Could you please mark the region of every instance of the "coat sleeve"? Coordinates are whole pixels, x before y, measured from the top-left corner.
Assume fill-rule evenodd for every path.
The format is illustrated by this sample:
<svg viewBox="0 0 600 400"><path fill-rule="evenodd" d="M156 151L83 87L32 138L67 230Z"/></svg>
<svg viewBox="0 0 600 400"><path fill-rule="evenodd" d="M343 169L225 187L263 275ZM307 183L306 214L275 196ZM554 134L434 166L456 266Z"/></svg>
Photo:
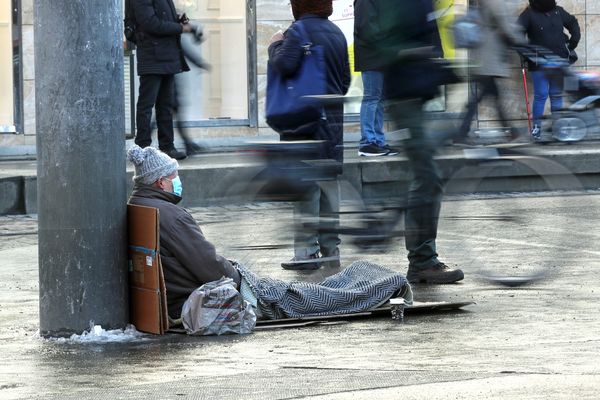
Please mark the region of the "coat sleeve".
<svg viewBox="0 0 600 400"><path fill-rule="evenodd" d="M569 50L574 50L578 45L581 38L581 32L579 24L577 18L573 15L569 13L562 8L560 8L561 18L562 16L563 26L566 28L570 35L568 42L568 46Z"/></svg>
<svg viewBox="0 0 600 400"><path fill-rule="evenodd" d="M269 56L269 61L274 68L284 76L292 76L297 71L300 66L303 54L302 51L300 35L295 31L292 25L284 34L284 40L275 42L270 45L268 50Z"/></svg>
<svg viewBox="0 0 600 400"><path fill-rule="evenodd" d="M181 34L183 29L179 23L160 19L157 15L153 4L153 0L134 0L134 11L136 23L142 31L146 32L152 35L161 36L171 36Z"/></svg>
<svg viewBox="0 0 600 400"><path fill-rule="evenodd" d="M217 254L214 245L207 240L191 215L186 212L180 215L177 219L174 228L178 234L177 245L172 248L172 254L177 260L181 264L201 282L208 282L215 281L224 276L230 277L239 285L240 281L240 277L237 271L228 260Z"/></svg>

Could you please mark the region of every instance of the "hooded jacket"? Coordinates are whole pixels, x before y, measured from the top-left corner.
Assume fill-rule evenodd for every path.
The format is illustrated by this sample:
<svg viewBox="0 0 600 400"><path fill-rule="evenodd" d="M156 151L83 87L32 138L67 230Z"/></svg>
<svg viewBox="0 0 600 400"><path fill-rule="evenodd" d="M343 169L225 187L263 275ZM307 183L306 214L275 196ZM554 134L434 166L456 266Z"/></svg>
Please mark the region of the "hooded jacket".
<svg viewBox="0 0 600 400"><path fill-rule="evenodd" d="M572 15L556 4L555 0L530 0L530 6L525 9L518 18L518 22L523 28L529 40L530 44L541 46L551 51L555 54L565 59L569 57L569 52L577 47L581 37L580 27L576 17ZM564 34L564 28L566 28L570 36Z"/></svg>
<svg viewBox="0 0 600 400"><path fill-rule="evenodd" d="M153 207L159 209L160 241L160 253L167 293L168 313L171 318L179 318L183 304L190 294L197 288L206 283L217 280L224 276L231 278L239 285L241 277L230 261L217 254L215 248L204 236L201 230L191 215L183 208L177 205L182 198L151 186L136 184L129 200L129 204Z"/></svg>

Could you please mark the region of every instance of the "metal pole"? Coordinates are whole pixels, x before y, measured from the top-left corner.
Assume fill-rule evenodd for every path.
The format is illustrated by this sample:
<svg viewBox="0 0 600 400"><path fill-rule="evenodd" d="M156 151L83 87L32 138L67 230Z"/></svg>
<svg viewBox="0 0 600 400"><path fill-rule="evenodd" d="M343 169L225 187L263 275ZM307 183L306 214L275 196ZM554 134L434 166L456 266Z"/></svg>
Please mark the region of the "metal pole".
<svg viewBox="0 0 600 400"><path fill-rule="evenodd" d="M42 336L64 336L87 329L91 320L108 328L124 327L128 319L126 252L126 194L124 116L124 92L122 0L36 0L34 4L36 125L38 162L37 173L38 181L40 332Z"/></svg>

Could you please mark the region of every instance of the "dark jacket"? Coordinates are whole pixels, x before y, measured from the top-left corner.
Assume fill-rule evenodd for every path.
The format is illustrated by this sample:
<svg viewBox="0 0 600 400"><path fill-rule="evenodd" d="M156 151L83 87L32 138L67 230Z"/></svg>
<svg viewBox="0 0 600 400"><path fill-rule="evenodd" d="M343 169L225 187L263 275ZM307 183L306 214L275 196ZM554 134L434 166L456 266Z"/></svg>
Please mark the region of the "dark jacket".
<svg viewBox="0 0 600 400"><path fill-rule="evenodd" d="M438 94L440 85L453 82L456 78L449 68L442 68L438 62L434 62L431 58L439 56L439 50L436 46L439 42L439 36L435 22L428 19L432 9L432 0L378 0L380 9L376 22L381 32L381 39L374 45L384 73L385 90L385 96L392 99L413 98L430 99Z"/></svg>
<svg viewBox="0 0 600 400"><path fill-rule="evenodd" d="M324 47L327 88L329 94L346 95L351 81L347 44L345 37L339 28L326 18L308 14L300 17L306 31L314 45L319 45ZM301 46L301 37L293 23L284 34L284 40L272 43L269 47L269 62L281 73L285 76L292 76L299 68L302 60L303 50ZM343 159L343 104L326 106L327 123L312 138L296 138L300 139L309 139L326 140L327 144L323 155L327 158L335 159L341 163Z"/></svg>
<svg viewBox="0 0 600 400"><path fill-rule="evenodd" d="M382 39L382 32L377 22L377 18L380 11L379 6L381 3L377 0L354 0L354 71L370 71L377 70L381 67L380 62L376 48L376 42Z"/></svg>
<svg viewBox="0 0 600 400"><path fill-rule="evenodd" d="M378 45L382 40L386 40L386 36L388 33L381 24L381 13L386 11L386 2L379 0L354 0L354 71L370 71L383 69L382 60L378 51ZM431 40L429 44L435 47L438 56L442 56L443 54L439 32L435 21L430 21L426 23L427 33ZM433 12L433 5L431 0L420 0L421 5L426 8L429 12Z"/></svg>
<svg viewBox="0 0 600 400"><path fill-rule="evenodd" d="M228 260L216 254L215 247L207 240L191 215L183 208L176 204L182 199L175 195L150 186L136 184L128 203L132 204L158 208L159 212L160 236L160 253L166 285L168 309L169 315L173 318L178 318L184 302L193 291L205 283L217 280L224 276L230 277L239 285L241 276Z"/></svg>
<svg viewBox="0 0 600 400"><path fill-rule="evenodd" d="M555 6L549 11L542 11L547 9L547 7L543 7L543 3L529 2L532 4L522 12L518 19L519 24L523 27L526 34L531 44L541 46L551 51L555 54L563 58L568 58L570 50L574 50L577 46L581 37L580 27L576 18L559 6ZM564 34L563 28L566 28L570 35L570 37Z"/></svg>
<svg viewBox="0 0 600 400"><path fill-rule="evenodd" d="M137 63L138 75L157 74L163 75L174 74L190 70L184 58L180 40L182 31L182 27L178 21L176 10L172 0L132 0L134 17L136 22L137 50Z"/></svg>

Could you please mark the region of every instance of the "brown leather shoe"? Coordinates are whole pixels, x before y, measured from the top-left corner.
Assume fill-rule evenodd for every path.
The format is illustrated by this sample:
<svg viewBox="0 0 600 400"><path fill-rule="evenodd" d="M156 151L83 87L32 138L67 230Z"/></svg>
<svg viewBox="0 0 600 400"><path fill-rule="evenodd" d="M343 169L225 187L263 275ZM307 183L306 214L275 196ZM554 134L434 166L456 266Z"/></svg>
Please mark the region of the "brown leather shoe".
<svg viewBox="0 0 600 400"><path fill-rule="evenodd" d="M453 283L464 279L464 274L462 270L458 269L452 269L443 263L439 262L439 263L429 268L418 270L409 268L407 275L407 280L411 283L419 283L442 284Z"/></svg>

